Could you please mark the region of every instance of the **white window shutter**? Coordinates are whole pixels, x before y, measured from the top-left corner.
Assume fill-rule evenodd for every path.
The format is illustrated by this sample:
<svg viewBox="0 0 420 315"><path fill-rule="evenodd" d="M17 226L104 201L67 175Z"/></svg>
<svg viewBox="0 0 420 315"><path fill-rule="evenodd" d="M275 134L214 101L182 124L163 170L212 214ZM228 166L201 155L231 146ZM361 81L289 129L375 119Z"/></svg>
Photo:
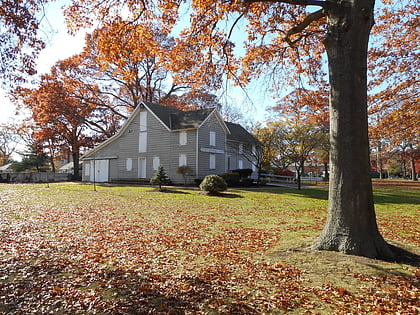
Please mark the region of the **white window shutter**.
<svg viewBox="0 0 420 315"><path fill-rule="evenodd" d="M139 113L140 119L139 120L140 125L139 130L142 131L147 131L147 111L143 111Z"/></svg>
<svg viewBox="0 0 420 315"><path fill-rule="evenodd" d="M139 135L139 153L143 153L147 152L147 132L140 132Z"/></svg>
<svg viewBox="0 0 420 315"><path fill-rule="evenodd" d="M212 169L216 169L216 155L212 154L210 154L209 159L209 168Z"/></svg>
<svg viewBox="0 0 420 315"><path fill-rule="evenodd" d="M187 164L187 158L186 154L180 154L179 157L179 166L186 166Z"/></svg>
<svg viewBox="0 0 420 315"><path fill-rule="evenodd" d="M131 171L132 169L132 160L131 158L127 158L126 163L126 169L127 171Z"/></svg>
<svg viewBox="0 0 420 315"><path fill-rule="evenodd" d="M153 170L156 171L160 165L160 158L161 157L157 156L153 158Z"/></svg>
<svg viewBox="0 0 420 315"><path fill-rule="evenodd" d="M214 131L210 131L210 141L209 145L212 146L216 146L216 133Z"/></svg>

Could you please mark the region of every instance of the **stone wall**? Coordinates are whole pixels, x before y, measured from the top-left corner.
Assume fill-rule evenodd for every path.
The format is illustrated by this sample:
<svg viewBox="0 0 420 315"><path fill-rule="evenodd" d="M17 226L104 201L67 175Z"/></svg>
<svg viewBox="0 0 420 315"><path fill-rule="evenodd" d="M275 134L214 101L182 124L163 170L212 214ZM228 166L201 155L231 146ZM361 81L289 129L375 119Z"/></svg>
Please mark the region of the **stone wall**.
<svg viewBox="0 0 420 315"><path fill-rule="evenodd" d="M22 173L13 173L7 172L9 173L0 173L0 183L27 183L54 182L67 181L71 179L71 174L63 173L34 172Z"/></svg>

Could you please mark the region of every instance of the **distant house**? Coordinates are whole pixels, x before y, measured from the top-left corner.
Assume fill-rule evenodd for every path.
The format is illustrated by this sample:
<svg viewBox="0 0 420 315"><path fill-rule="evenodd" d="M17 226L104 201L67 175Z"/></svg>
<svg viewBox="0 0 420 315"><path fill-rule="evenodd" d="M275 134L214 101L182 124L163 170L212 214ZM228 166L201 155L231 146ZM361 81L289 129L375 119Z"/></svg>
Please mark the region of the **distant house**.
<svg viewBox="0 0 420 315"><path fill-rule="evenodd" d="M74 164L73 162L69 162L59 167L58 172L61 173L69 173L74 174ZM83 162L81 160L79 163L79 168L81 172L82 170L82 166Z"/></svg>
<svg viewBox="0 0 420 315"><path fill-rule="evenodd" d="M3 172L11 172L12 170L11 165L12 167L12 163L7 163L9 164L6 164L2 166L0 166L0 173Z"/></svg>
<svg viewBox="0 0 420 315"><path fill-rule="evenodd" d="M193 111L184 111L148 102L142 102L133 112L117 134L97 146L82 157L83 164L82 181L111 182L121 180L144 180L152 177L159 165L163 166L173 183L184 183L184 177L176 172L177 168L181 166L188 166L191 172L187 182L191 182L196 178L202 178L210 174L220 174L232 170L249 168L256 172L252 155L260 144L254 137L238 124L225 122L216 109L208 109Z"/></svg>

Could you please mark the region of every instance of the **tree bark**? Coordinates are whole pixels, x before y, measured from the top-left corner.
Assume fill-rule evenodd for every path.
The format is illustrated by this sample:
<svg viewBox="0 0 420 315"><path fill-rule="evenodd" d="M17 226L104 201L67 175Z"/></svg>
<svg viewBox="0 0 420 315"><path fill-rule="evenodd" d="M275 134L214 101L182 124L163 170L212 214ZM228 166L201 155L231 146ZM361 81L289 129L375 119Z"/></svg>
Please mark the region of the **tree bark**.
<svg viewBox="0 0 420 315"><path fill-rule="evenodd" d="M73 169L74 171L73 176L73 180L80 180L81 178L79 170L79 152L78 150L72 153L73 163Z"/></svg>
<svg viewBox="0 0 420 315"><path fill-rule="evenodd" d="M327 52L329 64L329 74L331 90L330 95L330 140L331 144L330 159L330 178L328 216L326 226L313 248L323 250L339 251L348 254L359 255L374 258L389 259L393 257L392 251L379 232L375 216L370 168L368 136L367 103L367 55L369 34L374 21L373 16L374 0L345 0L343 1L331 1L329 6L325 8L328 21L328 30L324 43Z"/></svg>
<svg viewBox="0 0 420 315"><path fill-rule="evenodd" d="M410 158L411 164L411 171L412 173L411 178L413 181L417 181L417 177L416 168L415 158L413 157Z"/></svg>

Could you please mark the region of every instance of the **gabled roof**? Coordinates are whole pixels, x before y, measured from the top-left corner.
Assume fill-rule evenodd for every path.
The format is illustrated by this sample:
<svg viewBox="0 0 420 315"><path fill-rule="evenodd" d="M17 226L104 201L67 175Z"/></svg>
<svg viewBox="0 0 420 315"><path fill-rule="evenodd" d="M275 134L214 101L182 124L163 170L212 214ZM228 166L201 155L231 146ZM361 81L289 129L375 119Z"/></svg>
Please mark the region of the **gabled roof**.
<svg viewBox="0 0 420 315"><path fill-rule="evenodd" d="M183 111L170 107L148 102L142 102L149 110L153 112L156 116L168 129L172 131L186 129L195 129L200 127L200 126L215 109L207 109L192 111Z"/></svg>
<svg viewBox="0 0 420 315"><path fill-rule="evenodd" d="M233 141L245 143L249 143L257 145L261 145L260 141L258 140L253 136L239 124L229 122L225 122L225 123L228 128L230 132L230 133L227 137L228 140Z"/></svg>

